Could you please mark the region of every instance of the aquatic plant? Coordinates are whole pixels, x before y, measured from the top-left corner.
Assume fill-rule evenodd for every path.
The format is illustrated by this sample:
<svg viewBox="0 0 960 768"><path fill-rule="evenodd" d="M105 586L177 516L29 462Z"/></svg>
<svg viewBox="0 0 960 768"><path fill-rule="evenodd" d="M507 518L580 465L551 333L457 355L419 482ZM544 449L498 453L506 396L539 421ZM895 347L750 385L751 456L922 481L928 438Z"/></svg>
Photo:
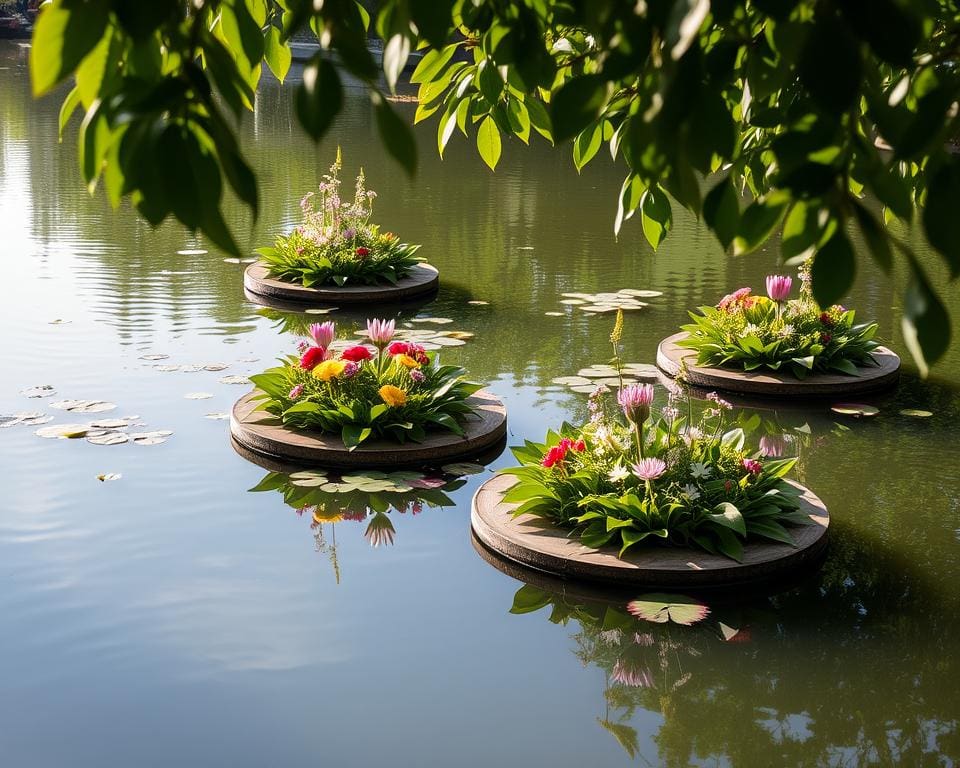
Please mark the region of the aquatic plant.
<svg viewBox="0 0 960 768"><path fill-rule="evenodd" d="M274 246L257 249L271 276L310 287L354 283L370 285L386 283L396 284L419 262L415 255L421 246L402 243L397 235L390 232L381 232L378 225L371 223L375 191L366 189L364 170L357 175L353 201L349 203L340 196L341 153L338 147L336 159L316 192L310 192L301 199L303 222L290 233L278 237Z"/></svg>
<svg viewBox="0 0 960 768"><path fill-rule="evenodd" d="M741 288L723 297L715 307L704 306L689 314L694 323L680 327L689 334L676 345L697 351L697 365L733 367L747 371L763 369L788 371L800 380L816 372L835 372L857 376L859 366L875 366L876 362L872 353L880 345L874 338L878 327L876 323L855 323L855 312L838 304L822 309L816 302L811 291L808 271L802 267L799 298L788 299L793 280L786 276L770 275L766 280L768 297L753 294L750 287Z"/></svg>
<svg viewBox="0 0 960 768"><path fill-rule="evenodd" d="M482 386L464 379L465 371L461 367L441 365L437 354L429 352L416 342L394 341L394 321L367 320L367 337L372 344L336 345L334 322L310 325L311 340L300 342L299 355L283 358L282 364L250 378L260 391L256 396L265 410L281 418L284 424L296 428L339 434L347 447L352 449L372 436L383 437L402 443L408 441L421 442L430 429L442 429L463 435L462 423L474 412L467 399Z"/></svg>

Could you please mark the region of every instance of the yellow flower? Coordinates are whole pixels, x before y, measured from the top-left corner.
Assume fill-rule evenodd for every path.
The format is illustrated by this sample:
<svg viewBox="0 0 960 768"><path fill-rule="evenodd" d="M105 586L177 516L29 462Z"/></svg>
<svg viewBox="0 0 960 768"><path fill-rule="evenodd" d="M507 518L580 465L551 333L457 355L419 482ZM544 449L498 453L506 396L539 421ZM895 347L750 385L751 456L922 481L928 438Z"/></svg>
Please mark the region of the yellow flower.
<svg viewBox="0 0 960 768"><path fill-rule="evenodd" d="M393 357L397 363L409 369L418 368L419 364L414 358L406 354L400 354Z"/></svg>
<svg viewBox="0 0 960 768"><path fill-rule="evenodd" d="M401 389L395 386L387 384L381 387L378 392L383 401L389 406L394 407L403 406L406 402L406 393Z"/></svg>
<svg viewBox="0 0 960 768"><path fill-rule="evenodd" d="M327 360L322 362L314 368L312 372L314 376L324 382L328 382L332 379L342 374L346 364L342 361L338 360Z"/></svg>

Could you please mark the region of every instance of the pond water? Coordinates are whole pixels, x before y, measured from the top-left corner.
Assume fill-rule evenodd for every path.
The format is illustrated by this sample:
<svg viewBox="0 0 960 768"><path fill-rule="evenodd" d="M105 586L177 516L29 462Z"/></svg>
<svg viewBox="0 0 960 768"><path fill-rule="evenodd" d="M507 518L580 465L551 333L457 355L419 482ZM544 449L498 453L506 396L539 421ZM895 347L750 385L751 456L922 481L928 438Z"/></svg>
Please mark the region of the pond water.
<svg viewBox="0 0 960 768"><path fill-rule="evenodd" d="M59 423L138 415L144 430L173 430L163 444L98 446L79 440L43 440L24 424L0 432L0 757L9 766L516 765L946 765L960 759L960 594L959 342L924 382L908 361L899 390L879 400L880 415L863 421L833 417L827 406L758 411L767 425L787 429L802 454L801 476L827 503L833 520L831 548L822 569L779 594L713 603L709 620L695 627L643 624L625 617L627 595L607 594L495 567L477 555L469 531L469 499L490 472L466 477L448 492L449 504L388 513L394 532L358 519L316 522L276 491L249 492L267 473L232 450L226 421L204 416L225 412L248 387L219 381L252 373L293 348L298 317L263 313L243 298L240 266L177 226L149 227L81 188L73 139L57 144L58 98L31 101L24 48L4 43L0 50L0 223L5 280L0 316L0 414L42 410ZM443 275L440 295L423 311L477 337L445 353L503 398L509 409L510 442L541 437L547 426L585 414L585 397L549 382L607 357L611 315L592 317L560 301L562 293L637 288L664 292L626 319L626 358L652 363L657 341L683 321L687 307L715 303L728 289L761 281L775 266L775 250L729 259L696 220L678 213L672 236L655 255L632 220L616 242L611 231L620 171L601 160L577 176L567 151L509 146L495 175L460 138L438 159L433 124L418 129L421 169L412 183L383 155L363 93L352 93L332 135L317 149L294 126L289 89L266 81L241 133L261 180L262 210L256 223L232 200L227 210L246 247L262 246L297 220L299 197L316 183L342 145L347 180L362 163L383 225L415 243ZM848 304L879 320L883 337L901 354L899 274L888 280L864 262ZM118 409L93 415L52 410L49 403L64 398L108 400ZM56 388L53 398L27 399L19 391L47 383ZM331 315L351 329L366 315L341 310ZM930 410L929 419L900 415L904 408ZM952 287L946 299L958 318L960 301ZM925 257L939 285L946 271ZM226 363L219 372L188 368Z"/></svg>

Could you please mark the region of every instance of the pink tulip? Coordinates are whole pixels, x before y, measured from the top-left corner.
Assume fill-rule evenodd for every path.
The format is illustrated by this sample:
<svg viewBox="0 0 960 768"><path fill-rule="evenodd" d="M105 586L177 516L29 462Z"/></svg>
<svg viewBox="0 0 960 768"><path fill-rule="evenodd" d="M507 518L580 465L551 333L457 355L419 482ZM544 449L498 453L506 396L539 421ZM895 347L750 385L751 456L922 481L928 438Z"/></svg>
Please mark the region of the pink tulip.
<svg viewBox="0 0 960 768"><path fill-rule="evenodd" d="M663 475L666 470L666 464L662 459L656 458L646 458L641 460L632 467L634 473L640 480L649 481L655 480Z"/></svg>
<svg viewBox="0 0 960 768"><path fill-rule="evenodd" d="M792 278L788 276L771 275L766 277L766 289L769 297L773 300L779 303L784 301L788 298L792 285Z"/></svg>
<svg viewBox="0 0 960 768"><path fill-rule="evenodd" d="M325 349L328 348L335 338L335 324L332 320L322 323L314 323L310 325L308 331L316 345Z"/></svg>
<svg viewBox="0 0 960 768"><path fill-rule="evenodd" d="M618 391L617 400L628 420L635 424L642 424L649 417L650 407L654 398L654 388L652 384L629 384Z"/></svg>
<svg viewBox="0 0 960 768"><path fill-rule="evenodd" d="M391 341L395 333L395 320L367 319L367 334L371 342L381 350Z"/></svg>

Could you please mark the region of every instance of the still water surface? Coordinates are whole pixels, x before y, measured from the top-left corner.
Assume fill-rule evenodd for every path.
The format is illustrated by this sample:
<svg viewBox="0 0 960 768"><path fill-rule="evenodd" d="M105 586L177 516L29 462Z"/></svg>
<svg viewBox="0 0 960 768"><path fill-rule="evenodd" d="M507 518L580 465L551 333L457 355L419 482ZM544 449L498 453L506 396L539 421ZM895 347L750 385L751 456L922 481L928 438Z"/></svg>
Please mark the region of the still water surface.
<svg viewBox="0 0 960 768"><path fill-rule="evenodd" d="M103 399L119 404L107 417L138 414L148 428L175 431L163 445L97 447L81 441L39 439L29 425L0 429L0 763L5 766L608 765L947 765L960 759L960 595L959 343L925 383L908 363L902 385L873 420L837 425L826 407L760 411L767 429L787 429L802 454L801 477L828 503L833 519L831 551L821 571L781 594L715 604L709 621L695 628L641 624L625 618L626 596L599 593L495 568L475 553L469 533L469 498L489 473L467 477L444 507L390 514L396 542L374 549L364 536L368 520L316 524L275 492L249 493L266 472L233 452L226 423L203 415L227 410L247 388L218 382L222 376L251 374L294 346L293 317L265 316L242 296L240 265L230 264L208 247L175 225L154 231L81 189L72 141L56 145L58 99L30 100L25 48L0 46L0 227L4 297L0 310L0 413L43 410L63 422L87 421L18 394L25 387L52 383L60 398ZM432 125L419 132L422 165L413 184L383 155L362 93L353 94L332 136L317 149L294 127L288 90L267 82L241 132L261 179L262 211L256 224L231 200L228 213L251 250L296 222L299 201L343 146L347 179L363 163L382 224L416 243L442 273L442 291L427 311L478 337L444 356L463 365L508 403L511 441L540 437L549 424L584 415L585 399L549 381L606 358L610 317L590 317L558 303L562 292L648 288L665 294L626 320L626 358L651 363L657 341L684 320L684 308L715 301L730 288L760 282L775 265L775 250L729 259L696 221L678 214L674 233L655 255L633 221L617 243L611 234L619 171L601 160L578 177L565 152L509 147L495 175L461 141L438 160ZM848 303L877 318L884 338L902 354L898 283L863 268ZM162 364L230 364L226 371L163 372L141 355L168 354ZM899 415L902 407L933 411L928 420ZM338 322L353 327L364 315L338 311ZM97 482L104 472L123 473L118 482ZM960 317L955 289L947 297L954 317Z"/></svg>

